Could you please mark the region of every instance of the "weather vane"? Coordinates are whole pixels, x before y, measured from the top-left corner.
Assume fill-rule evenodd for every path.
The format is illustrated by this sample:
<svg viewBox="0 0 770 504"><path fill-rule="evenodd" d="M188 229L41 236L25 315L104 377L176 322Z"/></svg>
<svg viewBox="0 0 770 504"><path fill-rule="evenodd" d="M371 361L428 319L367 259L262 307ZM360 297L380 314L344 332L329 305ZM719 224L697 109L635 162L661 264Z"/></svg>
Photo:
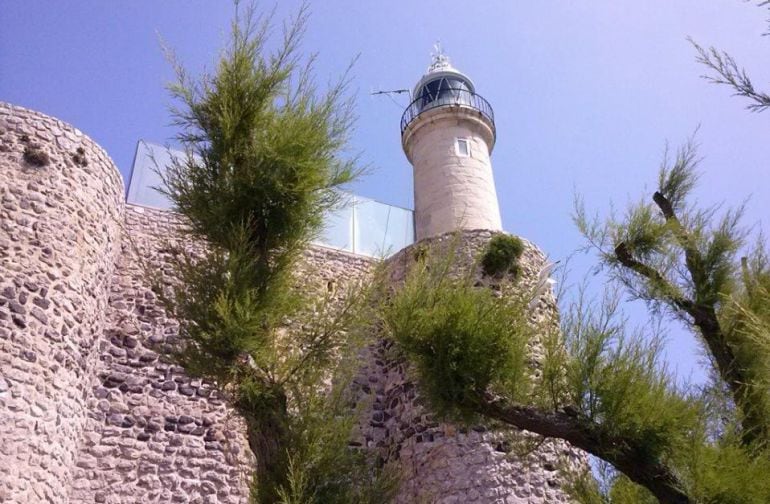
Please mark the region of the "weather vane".
<svg viewBox="0 0 770 504"><path fill-rule="evenodd" d="M431 71L441 70L450 67L449 58L444 53L440 40L437 40L433 47L434 50L431 54L431 64L428 70Z"/></svg>

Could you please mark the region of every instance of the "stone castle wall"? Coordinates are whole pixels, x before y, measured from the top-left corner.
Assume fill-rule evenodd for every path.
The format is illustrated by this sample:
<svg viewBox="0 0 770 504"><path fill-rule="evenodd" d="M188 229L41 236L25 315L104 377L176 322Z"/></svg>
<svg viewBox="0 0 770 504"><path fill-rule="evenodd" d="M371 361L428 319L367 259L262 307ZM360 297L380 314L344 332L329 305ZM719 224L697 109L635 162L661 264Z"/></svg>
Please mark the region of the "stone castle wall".
<svg viewBox="0 0 770 504"><path fill-rule="evenodd" d="M211 384L188 377L183 369L169 362L157 353L176 338L178 324L166 315L148 282L150 272L162 271L174 249L180 223L174 214L138 207L126 206L121 249L110 286L105 327L97 346L98 360L86 403L88 415L75 464L69 497L70 503L199 502L242 503L247 501L251 459L239 418L230 410Z"/></svg>
<svg viewBox="0 0 770 504"><path fill-rule="evenodd" d="M0 311L0 456L0 500L12 502L65 502L80 439L87 417L87 398L96 367L98 342L103 332L109 285L119 248L123 203L123 186L121 177L106 152L76 129L57 120L25 109L0 103Z"/></svg>
<svg viewBox="0 0 770 504"><path fill-rule="evenodd" d="M159 502L247 503L253 458L249 450L242 421L226 404L211 384L187 376L183 369L164 360L157 351L174 344L178 324L166 315L147 280L149 272L168 272L170 258L181 245L178 232L182 224L173 213L128 205L125 214L123 243L110 290L106 329L99 345L96 378L88 399L88 419L76 463L70 498L71 503L107 502L112 503ZM341 278L353 279L367 272L371 262L358 257L314 247L306 254L303 273L308 288L326 289Z"/></svg>
<svg viewBox="0 0 770 504"><path fill-rule="evenodd" d="M246 503L252 463L241 422L212 385L189 376L158 353L177 338L177 324L165 314L148 281L148 271L168 271L168 260L179 243L180 220L172 213L124 204L121 177L108 156L86 136L60 121L26 109L0 104L0 502L111 503L167 502ZM387 341L379 341L363 359L358 386L372 406L363 419L362 444L379 452L385 462L401 472L403 481L397 502L493 502L507 503L566 502L555 471L559 456L575 457L562 445L549 445L521 460L504 448L495 434L480 427L466 432L435 421L424 406L404 364L393 360ZM347 282L366 279L374 269L374 260L320 247L310 247L299 270L307 288L331 293ZM464 232L460 247L468 263L490 236L490 232ZM387 261L393 282L401 280L415 252L408 248ZM526 252L526 278L534 278L545 258L531 246ZM545 299L538 310L552 310L552 300Z"/></svg>

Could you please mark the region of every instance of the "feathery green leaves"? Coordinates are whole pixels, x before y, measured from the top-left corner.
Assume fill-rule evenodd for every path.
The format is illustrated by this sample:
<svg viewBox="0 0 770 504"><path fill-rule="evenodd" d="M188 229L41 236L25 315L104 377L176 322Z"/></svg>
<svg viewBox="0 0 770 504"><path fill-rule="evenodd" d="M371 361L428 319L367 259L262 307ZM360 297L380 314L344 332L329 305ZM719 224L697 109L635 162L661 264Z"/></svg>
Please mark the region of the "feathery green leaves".
<svg viewBox="0 0 770 504"><path fill-rule="evenodd" d="M305 5L285 26L277 50L267 51L272 19L256 15L253 7L235 15L229 45L219 58L214 73L193 79L180 64L173 60L178 79L169 89L180 105L173 113L186 154L161 173L164 191L189 226L187 238L200 245L180 251L174 262L175 279L170 292L163 293L167 308L179 319L181 342L173 354L189 373L214 381L246 422L248 443L256 458L255 484L252 494L254 502L383 503L389 499L391 478L383 476L370 455L349 447L355 414L340 395L346 388L354 359L366 339L371 290L347 281L334 295L297 277L301 254L320 230L324 213L341 203L338 188L356 178L355 160L341 157L352 121L350 101L345 97L346 76L326 91L319 90L312 80L312 57L303 59L299 49L308 16Z"/></svg>

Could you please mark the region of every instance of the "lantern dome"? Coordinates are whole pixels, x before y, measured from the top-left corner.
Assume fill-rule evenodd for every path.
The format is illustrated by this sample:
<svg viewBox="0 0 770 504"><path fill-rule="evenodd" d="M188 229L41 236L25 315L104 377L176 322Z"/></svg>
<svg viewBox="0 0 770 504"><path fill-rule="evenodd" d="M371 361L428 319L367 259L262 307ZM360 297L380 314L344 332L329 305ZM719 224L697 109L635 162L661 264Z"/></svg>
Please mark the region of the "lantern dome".
<svg viewBox="0 0 770 504"><path fill-rule="evenodd" d="M475 86L469 77L452 66L447 56L440 51L433 55L431 64L426 73L418 82L413 91L413 98L423 98L426 104L442 98L455 97L464 92L475 93Z"/></svg>
<svg viewBox="0 0 770 504"><path fill-rule="evenodd" d="M403 135L409 124L424 112L441 107L457 107L476 110L488 123L494 136L494 118L492 108L486 100L475 92L475 86L472 80L466 75L452 66L448 58L437 44L436 50L432 55L432 61L426 73L419 80L412 91L412 100L402 116L401 129Z"/></svg>

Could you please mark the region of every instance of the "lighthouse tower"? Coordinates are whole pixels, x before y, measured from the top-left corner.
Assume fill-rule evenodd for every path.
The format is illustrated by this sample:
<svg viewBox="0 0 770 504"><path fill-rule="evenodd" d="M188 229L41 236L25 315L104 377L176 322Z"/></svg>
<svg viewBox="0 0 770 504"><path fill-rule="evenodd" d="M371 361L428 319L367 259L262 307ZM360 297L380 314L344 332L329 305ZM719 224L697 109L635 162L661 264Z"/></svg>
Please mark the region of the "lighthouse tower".
<svg viewBox="0 0 770 504"><path fill-rule="evenodd" d="M496 135L493 111L489 103L475 92L475 87L470 78L451 66L447 57L437 48L428 71L418 82L414 89L412 102L404 112L401 122L402 146L414 170L415 216L416 241L457 229L477 229L502 230L501 220L492 171L490 155L494 146Z"/></svg>

